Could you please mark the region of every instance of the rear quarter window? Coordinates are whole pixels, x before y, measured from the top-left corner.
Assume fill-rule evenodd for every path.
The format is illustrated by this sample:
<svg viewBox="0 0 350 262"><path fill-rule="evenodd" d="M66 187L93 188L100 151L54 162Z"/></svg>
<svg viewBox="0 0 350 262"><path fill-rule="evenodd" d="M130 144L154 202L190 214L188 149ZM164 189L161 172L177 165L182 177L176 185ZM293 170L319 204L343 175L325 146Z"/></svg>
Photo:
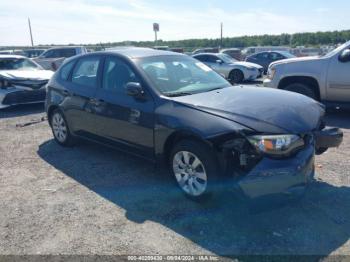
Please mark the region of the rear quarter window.
<svg viewBox="0 0 350 262"><path fill-rule="evenodd" d="M72 82L83 86L91 87L95 87L97 83L97 76L100 59L99 57L88 57L84 58L80 58L73 70L72 77Z"/></svg>

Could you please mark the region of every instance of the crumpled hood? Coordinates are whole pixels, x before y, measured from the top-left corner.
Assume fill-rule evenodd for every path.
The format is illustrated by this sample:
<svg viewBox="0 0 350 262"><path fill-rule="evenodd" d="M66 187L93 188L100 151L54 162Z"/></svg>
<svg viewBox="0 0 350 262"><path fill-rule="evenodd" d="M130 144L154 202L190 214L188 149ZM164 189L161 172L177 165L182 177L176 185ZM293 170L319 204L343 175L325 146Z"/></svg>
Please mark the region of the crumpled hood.
<svg viewBox="0 0 350 262"><path fill-rule="evenodd" d="M249 62L245 62L243 61L241 62L235 62L231 64L234 65L235 65L247 67L251 67L259 69L262 69L263 67L257 64Z"/></svg>
<svg viewBox="0 0 350 262"><path fill-rule="evenodd" d="M280 134L284 133L297 134L307 133L317 128L321 118L324 114L324 109L322 105L316 101L302 95L286 91L267 88L243 86L234 86L215 91L180 97L172 98L175 101L211 114L234 121L262 133L273 133Z"/></svg>
<svg viewBox="0 0 350 262"><path fill-rule="evenodd" d="M53 72L49 70L0 70L0 78L1 76L10 80L49 80L54 73L55 72Z"/></svg>

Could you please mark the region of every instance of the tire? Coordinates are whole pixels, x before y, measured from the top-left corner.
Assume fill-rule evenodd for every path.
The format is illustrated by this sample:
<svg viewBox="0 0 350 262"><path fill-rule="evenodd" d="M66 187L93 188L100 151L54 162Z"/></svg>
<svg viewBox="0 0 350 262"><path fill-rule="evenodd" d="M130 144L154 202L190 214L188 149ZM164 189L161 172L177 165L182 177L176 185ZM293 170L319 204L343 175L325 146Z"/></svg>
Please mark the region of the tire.
<svg viewBox="0 0 350 262"><path fill-rule="evenodd" d="M285 87L284 90L285 90L301 94L309 97L315 100L318 100L318 98L314 90L309 86L305 84L299 83L294 83Z"/></svg>
<svg viewBox="0 0 350 262"><path fill-rule="evenodd" d="M239 83L243 82L244 78L244 75L242 71L241 70L235 69L236 70L232 70L230 74L229 75L229 76L231 83Z"/></svg>
<svg viewBox="0 0 350 262"><path fill-rule="evenodd" d="M206 144L192 140L184 140L176 144L172 150L170 155L169 164L171 172L178 186L185 195L192 200L197 201L201 201L206 200L212 196L215 190L219 188L219 180L218 180L220 171L217 159L212 149Z"/></svg>
<svg viewBox="0 0 350 262"><path fill-rule="evenodd" d="M66 120L63 114L59 109L55 109L50 116L50 124L55 141L60 145L66 147L70 147L74 145L75 144L75 140L71 133Z"/></svg>

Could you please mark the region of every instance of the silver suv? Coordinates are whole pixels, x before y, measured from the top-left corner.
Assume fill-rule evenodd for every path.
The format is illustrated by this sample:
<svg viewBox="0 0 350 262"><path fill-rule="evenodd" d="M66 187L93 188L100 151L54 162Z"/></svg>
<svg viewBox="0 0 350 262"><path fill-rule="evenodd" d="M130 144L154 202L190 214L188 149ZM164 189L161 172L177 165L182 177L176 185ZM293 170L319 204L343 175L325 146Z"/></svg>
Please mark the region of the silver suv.
<svg viewBox="0 0 350 262"><path fill-rule="evenodd" d="M44 69L56 71L61 64L62 64L65 59L73 56L87 53L87 49L84 47L80 47L71 46L67 47L60 47L52 48L47 50L39 56L33 59L36 62L41 65Z"/></svg>
<svg viewBox="0 0 350 262"><path fill-rule="evenodd" d="M272 63L269 68L267 78L264 82L264 86L296 92L310 97L316 100L321 101L328 107L337 107L350 108L350 40L324 56L320 56L288 59Z"/></svg>

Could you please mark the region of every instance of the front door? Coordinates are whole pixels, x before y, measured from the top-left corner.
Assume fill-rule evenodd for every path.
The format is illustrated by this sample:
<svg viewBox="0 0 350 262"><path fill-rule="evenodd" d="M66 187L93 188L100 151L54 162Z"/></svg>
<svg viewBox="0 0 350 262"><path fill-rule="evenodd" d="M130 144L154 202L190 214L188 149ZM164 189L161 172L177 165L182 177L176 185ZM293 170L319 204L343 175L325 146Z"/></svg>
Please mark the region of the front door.
<svg viewBox="0 0 350 262"><path fill-rule="evenodd" d="M153 137L154 125L154 102L151 96L146 92L144 99L137 99L126 94L125 85L130 82L137 82L141 83L139 78L128 62L116 57L106 57L104 64L101 85L96 94L96 103L95 107L97 132L99 137L105 142L114 144L120 148L137 154L141 154L146 157L152 158L154 143Z"/></svg>
<svg viewBox="0 0 350 262"><path fill-rule="evenodd" d="M350 102L350 61L346 62L340 62L338 55L332 57L329 65L328 74L328 81L326 99L327 100L331 101Z"/></svg>

